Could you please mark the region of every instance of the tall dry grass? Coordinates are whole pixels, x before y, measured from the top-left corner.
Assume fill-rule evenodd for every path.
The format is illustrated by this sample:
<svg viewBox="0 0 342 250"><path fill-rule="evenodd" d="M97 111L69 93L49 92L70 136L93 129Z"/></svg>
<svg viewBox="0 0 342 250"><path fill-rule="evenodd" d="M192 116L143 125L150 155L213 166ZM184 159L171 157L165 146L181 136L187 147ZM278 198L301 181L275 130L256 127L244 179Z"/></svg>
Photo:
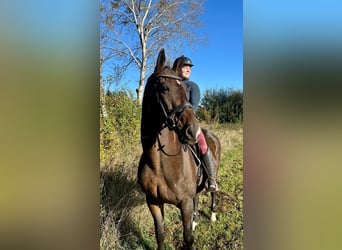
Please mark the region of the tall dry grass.
<svg viewBox="0 0 342 250"><path fill-rule="evenodd" d="M156 249L156 244L154 237L154 229L153 220L145 202L145 197L137 183L137 172L139 159L142 151L139 141L128 146L123 145L101 161L100 172L100 192L101 196L100 213L101 226L100 245L100 249ZM216 232L210 237L201 237L208 229L208 224L197 231L198 242L196 244L204 246L202 249L220 249L218 248L206 248L204 245L210 244L206 241L218 241L215 246L218 247L222 244L231 244L231 249L242 249L241 231L242 217L242 211L232 212L228 209L234 210L236 205L240 210L242 201L237 198L241 194L242 176L242 154L233 153L234 155L228 157L229 152L238 152L242 150L242 128L241 124L202 124L200 125L212 131L221 139L223 164L232 166L236 164L239 177L234 179L233 182L225 181L222 185L232 199L237 201L223 212L228 211L236 217L234 223L227 220L229 213L221 217L222 226L219 224L213 228L212 232ZM181 247L182 233L182 228L180 214L177 208L171 205L165 205L165 214L166 244L170 247L166 249L177 249ZM229 166L222 166L222 181L224 178L233 179L230 176L235 173L228 173ZM227 231L225 224L237 224L231 231L231 235L225 235L220 231ZM204 224L208 223L205 217L209 209L201 208ZM208 198L204 195L200 202L200 206L205 206L208 202ZM221 241L216 239L216 235L221 235ZM228 162L231 158L233 162ZM226 189L225 185L230 185Z"/></svg>

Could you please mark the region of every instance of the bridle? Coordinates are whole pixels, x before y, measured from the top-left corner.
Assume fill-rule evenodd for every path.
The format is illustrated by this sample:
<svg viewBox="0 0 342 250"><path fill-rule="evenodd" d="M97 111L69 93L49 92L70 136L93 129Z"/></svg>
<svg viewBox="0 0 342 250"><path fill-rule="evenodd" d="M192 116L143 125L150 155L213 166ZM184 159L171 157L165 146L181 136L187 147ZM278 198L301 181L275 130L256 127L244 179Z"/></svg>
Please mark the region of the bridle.
<svg viewBox="0 0 342 250"><path fill-rule="evenodd" d="M164 115L164 121L165 127L167 127L170 129L179 129L179 124L178 124L184 112L187 108L191 108L192 110L192 105L188 102L183 103L176 107L170 110L167 110L164 105L164 104L161 100L160 92L156 90L157 94L157 101L160 105ZM161 78L159 77L174 79L178 81L184 81L183 80L183 79L177 76L168 74L159 74L154 77L156 78ZM178 123L176 123L175 118L179 119L178 120ZM177 83L180 84L179 82Z"/></svg>
<svg viewBox="0 0 342 250"><path fill-rule="evenodd" d="M164 117L164 121L161 130L167 127L168 129L172 130L176 130L176 133L178 133L180 139L184 136L181 133L181 128L179 127L179 123L184 112L187 108L191 108L192 110L192 106L189 102L185 102L170 110L167 109L164 104L161 97L161 93L158 91L156 91L157 99L157 101L161 107ZM161 143L159 138L158 136L159 149L166 155L172 157L172 156L176 156L180 154L183 147L186 147L186 144L183 144L179 149L177 153L173 154L167 153L163 145ZM156 78L160 78L160 77L172 79L176 80L179 85L183 80L183 79L177 76L168 74L159 74L153 77ZM175 119L175 117L176 119L177 117L178 121L177 124Z"/></svg>

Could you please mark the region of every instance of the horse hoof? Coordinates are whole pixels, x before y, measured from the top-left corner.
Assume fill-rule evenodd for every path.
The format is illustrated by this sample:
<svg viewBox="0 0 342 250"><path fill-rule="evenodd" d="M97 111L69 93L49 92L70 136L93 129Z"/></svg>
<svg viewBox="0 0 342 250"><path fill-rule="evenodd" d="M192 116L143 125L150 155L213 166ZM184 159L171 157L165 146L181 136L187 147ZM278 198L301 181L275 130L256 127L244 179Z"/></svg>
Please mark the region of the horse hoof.
<svg viewBox="0 0 342 250"><path fill-rule="evenodd" d="M216 213L212 212L214 213L211 213L211 221L214 222L217 220Z"/></svg>

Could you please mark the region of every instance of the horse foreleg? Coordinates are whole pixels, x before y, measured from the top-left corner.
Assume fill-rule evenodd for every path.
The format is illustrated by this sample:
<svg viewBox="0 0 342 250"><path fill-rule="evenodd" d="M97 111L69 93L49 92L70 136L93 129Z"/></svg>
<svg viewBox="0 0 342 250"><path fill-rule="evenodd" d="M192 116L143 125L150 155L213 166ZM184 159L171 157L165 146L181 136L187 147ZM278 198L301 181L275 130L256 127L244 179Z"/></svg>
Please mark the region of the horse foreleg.
<svg viewBox="0 0 342 250"><path fill-rule="evenodd" d="M198 210L198 204L199 194L196 194L195 198L193 200L194 205L193 218L193 225L192 227L194 232L196 225L197 227L199 219Z"/></svg>
<svg viewBox="0 0 342 250"><path fill-rule="evenodd" d="M152 215L154 220L155 230L155 234L158 246L158 250L164 250L164 205L162 204L155 204L148 202L148 206Z"/></svg>
<svg viewBox="0 0 342 250"><path fill-rule="evenodd" d="M194 208L193 199L190 199L186 201L183 201L180 208L183 222L183 234L186 245L189 250L193 249L193 245L194 239L192 227L193 219L193 214Z"/></svg>
<svg viewBox="0 0 342 250"><path fill-rule="evenodd" d="M216 207L216 192L211 192L211 221L214 222L217 220L216 215L215 209Z"/></svg>

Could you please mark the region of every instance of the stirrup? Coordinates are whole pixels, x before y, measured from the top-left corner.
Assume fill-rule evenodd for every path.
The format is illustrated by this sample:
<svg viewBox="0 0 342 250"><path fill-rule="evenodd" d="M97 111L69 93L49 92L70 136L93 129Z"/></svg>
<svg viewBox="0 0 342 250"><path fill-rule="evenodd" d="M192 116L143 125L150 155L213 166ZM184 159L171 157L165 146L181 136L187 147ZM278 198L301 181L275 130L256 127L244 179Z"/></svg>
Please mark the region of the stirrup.
<svg viewBox="0 0 342 250"><path fill-rule="evenodd" d="M207 192L214 192L218 191L218 187L217 183L215 179L211 177L208 177L208 184ZM210 179L215 183L211 183L209 180Z"/></svg>

